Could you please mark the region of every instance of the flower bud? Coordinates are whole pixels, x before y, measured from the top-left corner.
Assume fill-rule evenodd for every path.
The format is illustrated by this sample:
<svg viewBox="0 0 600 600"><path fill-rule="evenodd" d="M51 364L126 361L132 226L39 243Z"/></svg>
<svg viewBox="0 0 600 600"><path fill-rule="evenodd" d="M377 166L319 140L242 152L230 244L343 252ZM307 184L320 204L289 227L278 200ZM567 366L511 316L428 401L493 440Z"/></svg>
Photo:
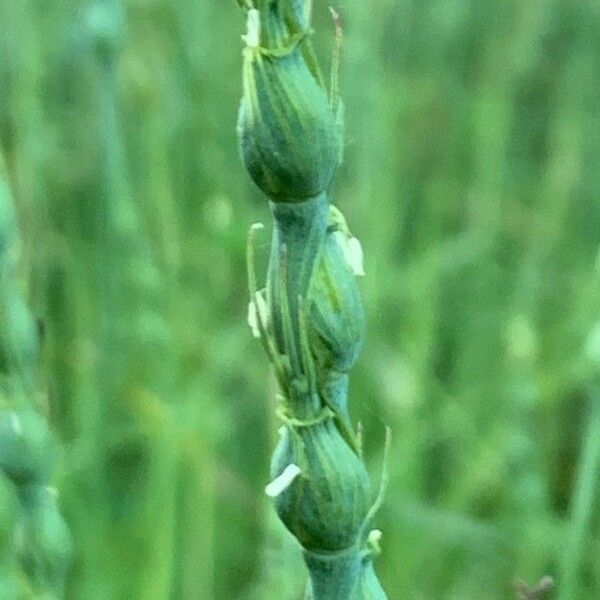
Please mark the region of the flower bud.
<svg viewBox="0 0 600 600"><path fill-rule="evenodd" d="M302 34L288 35L282 48L268 49L252 45L262 36L256 35L256 23L246 37L247 46L244 52L243 95L239 111L238 128L242 158L252 178L259 188L275 202L295 202L318 196L329 188L341 156L341 134L326 93L307 61L302 46L307 43ZM287 26L275 9L270 18L285 31ZM253 10L254 22L266 14Z"/></svg>
<svg viewBox="0 0 600 600"><path fill-rule="evenodd" d="M32 482L43 484L48 482L53 462L53 457L51 437L44 419L38 413L31 409L27 409L19 412L7 411L0 417L0 468L16 485L22 485Z"/></svg>
<svg viewBox="0 0 600 600"><path fill-rule="evenodd" d="M316 270L309 294L311 309L311 343L318 366L324 369L345 373L349 371L357 359L364 340L365 324L364 312L356 279L356 271L348 260L345 246L349 240L357 240L350 236L344 221L342 227L332 223L332 219L325 238L319 263ZM343 219L341 213L332 207L333 219Z"/></svg>
<svg viewBox="0 0 600 600"><path fill-rule="evenodd" d="M299 541L305 549L323 552L332 552L346 549L357 542L371 504L371 492L369 478L364 465L343 439L332 420L328 419L322 423L297 428L292 432L288 427L283 430L282 438L274 454L272 464L272 473L274 480L291 465L300 465L300 473L274 499L276 509L281 520Z"/></svg>

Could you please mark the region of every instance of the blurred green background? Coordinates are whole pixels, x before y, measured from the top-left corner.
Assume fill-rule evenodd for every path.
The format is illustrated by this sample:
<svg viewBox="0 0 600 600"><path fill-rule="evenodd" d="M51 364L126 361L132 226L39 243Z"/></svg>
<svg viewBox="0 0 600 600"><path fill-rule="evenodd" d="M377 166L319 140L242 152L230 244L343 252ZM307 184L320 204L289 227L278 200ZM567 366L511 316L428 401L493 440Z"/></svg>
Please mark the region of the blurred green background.
<svg viewBox="0 0 600 600"><path fill-rule="evenodd" d="M377 482L386 423L393 428L390 490L377 524L385 533L377 569L391 599L515 599L514 581L555 577L554 597L564 600L600 599L600 165L600 4L571 0L376 0L340 3L346 34L342 86L346 103L346 152L333 195L365 248L367 274L362 283L368 318L367 344L352 378L353 417L365 425L368 464ZM260 346L246 325L245 238L250 223L270 220L266 201L252 185L239 160L235 132L244 19L233 0L0 0L0 143L5 154L25 242L24 278L35 315L45 324L42 379L61 456L55 479L76 550L67 588L69 599L293 600L301 598L305 580L297 548L277 522L263 493L277 425L273 412L275 388ZM333 50L333 27L325 1L315 0L316 44L326 64ZM258 247L267 261L268 235Z"/></svg>

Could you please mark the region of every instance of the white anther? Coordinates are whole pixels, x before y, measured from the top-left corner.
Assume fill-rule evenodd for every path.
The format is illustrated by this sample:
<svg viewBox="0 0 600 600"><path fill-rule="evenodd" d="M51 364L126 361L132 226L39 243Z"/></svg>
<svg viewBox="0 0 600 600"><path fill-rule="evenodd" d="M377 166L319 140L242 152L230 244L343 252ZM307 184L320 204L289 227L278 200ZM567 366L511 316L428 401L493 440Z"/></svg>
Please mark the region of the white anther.
<svg viewBox="0 0 600 600"><path fill-rule="evenodd" d="M346 261L355 276L365 276L364 265L364 253L360 241L355 237L348 237L343 231L337 231L336 235Z"/></svg>
<svg viewBox="0 0 600 600"><path fill-rule="evenodd" d="M252 48L258 48L260 45L260 34L261 30L260 13L257 9L249 9L247 16L247 33L241 37L244 42L245 42L247 47Z"/></svg>
<svg viewBox="0 0 600 600"><path fill-rule="evenodd" d="M272 481L265 487L265 492L268 497L276 497L289 487L296 478L300 475L301 471L297 465L292 463L285 468L283 472Z"/></svg>
<svg viewBox="0 0 600 600"><path fill-rule="evenodd" d="M254 299L249 302L247 320L253 335L256 338L260 338L261 332L260 324L264 327L266 326L268 318L268 306L261 292L256 292Z"/></svg>
<svg viewBox="0 0 600 600"><path fill-rule="evenodd" d="M346 258L352 270L356 276L365 276L364 265L364 254L362 246L358 238L352 237L347 241L346 248Z"/></svg>
<svg viewBox="0 0 600 600"><path fill-rule="evenodd" d="M377 529L374 529L369 532L368 538L368 542L374 545L377 545L381 540L383 535L381 530Z"/></svg>

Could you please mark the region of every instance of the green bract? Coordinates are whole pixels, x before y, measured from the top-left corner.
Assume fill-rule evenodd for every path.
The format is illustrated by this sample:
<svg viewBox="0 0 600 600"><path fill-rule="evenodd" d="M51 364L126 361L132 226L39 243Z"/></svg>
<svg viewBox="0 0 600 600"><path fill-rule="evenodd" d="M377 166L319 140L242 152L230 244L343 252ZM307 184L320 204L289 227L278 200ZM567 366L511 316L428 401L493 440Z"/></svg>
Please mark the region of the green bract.
<svg viewBox="0 0 600 600"><path fill-rule="evenodd" d="M365 325L363 308L355 275L345 259L341 245L345 243L345 233L334 227L329 227L322 248L321 255L309 293L311 312L312 335L311 340L317 363L321 368L334 370L338 372L348 372L357 359L363 343Z"/></svg>
<svg viewBox="0 0 600 600"><path fill-rule="evenodd" d="M372 502L369 478L363 463L345 442L332 420L328 420L313 426L296 428L289 426L283 430L282 438L274 454L271 468L274 479L290 464L297 464L300 468L300 475L283 491L275 497L275 507L281 520L307 550L330 551L341 551L355 544L363 527Z"/></svg>
<svg viewBox="0 0 600 600"><path fill-rule="evenodd" d="M295 202L314 197L328 190L339 162L341 143L341 133L325 91L308 62L302 47L306 42L303 33L285 39L285 46L275 49L247 46L244 51L243 92L238 121L238 132L243 160L252 178L262 191L274 201Z"/></svg>

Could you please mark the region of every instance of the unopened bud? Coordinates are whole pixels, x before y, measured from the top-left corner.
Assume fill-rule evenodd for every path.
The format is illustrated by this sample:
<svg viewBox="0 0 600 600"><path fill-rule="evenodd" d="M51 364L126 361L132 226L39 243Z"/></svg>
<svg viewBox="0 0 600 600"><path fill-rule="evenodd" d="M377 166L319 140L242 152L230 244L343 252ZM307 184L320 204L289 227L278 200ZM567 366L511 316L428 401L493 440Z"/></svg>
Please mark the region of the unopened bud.
<svg viewBox="0 0 600 600"><path fill-rule="evenodd" d="M53 461L53 455L50 435L45 421L42 416L33 410L28 409L18 413L6 411L0 418L0 470L17 485L22 485L32 482L43 484L48 482Z"/></svg>
<svg viewBox="0 0 600 600"><path fill-rule="evenodd" d="M272 470L275 474L284 472L288 465L300 463L302 470L302 479L283 489L274 499L276 509L282 521L307 550L338 551L347 548L356 542L371 506L371 490L367 472L359 457L351 450L340 434L332 419L319 424L298 428L295 435L290 435L289 431L283 436L273 457ZM302 455L306 458L302 467Z"/></svg>
<svg viewBox="0 0 600 600"><path fill-rule="evenodd" d="M363 309L356 277L362 270L362 258L355 245L346 246L353 240L357 240L349 232L342 214L332 206L330 222L320 258L310 290L311 312L311 341L317 364L326 369L333 369L339 372L348 372L358 357L364 338L365 322Z"/></svg>
<svg viewBox="0 0 600 600"><path fill-rule="evenodd" d="M306 61L302 48L306 41L301 33L291 34L285 39L285 46L267 49L255 46L261 30L257 11L249 12L249 31L245 37L247 46L244 52L243 92L238 121L238 132L243 160L252 178L261 190L274 201L296 202L317 196L328 189L340 160L341 134L325 91ZM250 13L253 22L250 28ZM282 28L287 27L282 19Z"/></svg>

